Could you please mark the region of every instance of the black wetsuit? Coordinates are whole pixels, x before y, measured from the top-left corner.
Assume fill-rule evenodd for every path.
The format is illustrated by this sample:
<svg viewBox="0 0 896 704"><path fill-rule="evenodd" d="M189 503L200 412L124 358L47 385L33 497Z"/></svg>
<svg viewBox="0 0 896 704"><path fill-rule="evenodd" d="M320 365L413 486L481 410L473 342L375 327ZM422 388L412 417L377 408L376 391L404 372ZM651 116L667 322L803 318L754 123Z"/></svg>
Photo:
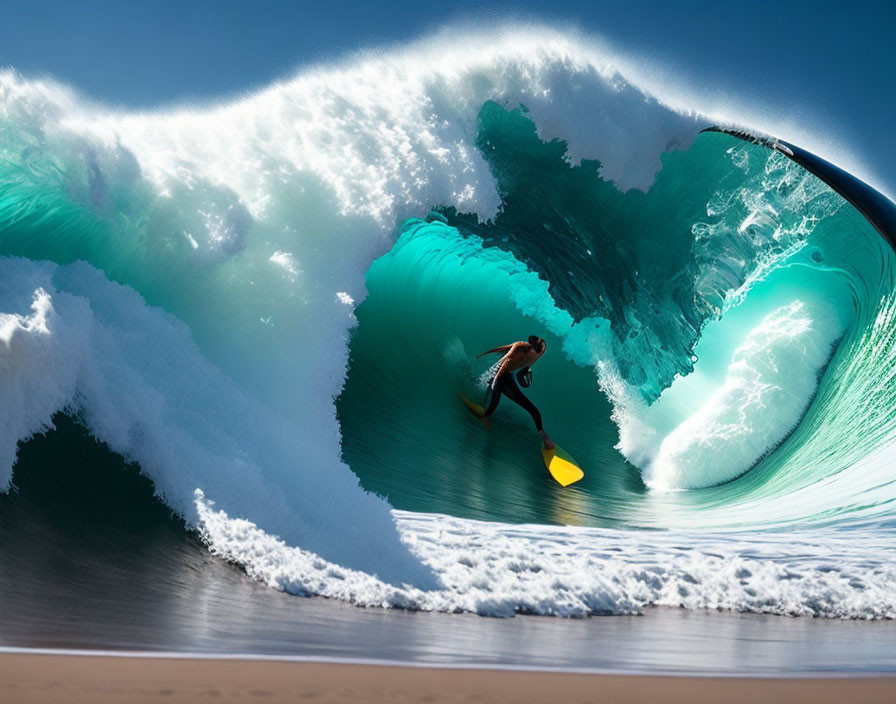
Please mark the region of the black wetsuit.
<svg viewBox="0 0 896 704"><path fill-rule="evenodd" d="M502 393L526 410L532 417L539 432L542 432L542 418L540 413L534 405L521 391L513 377L513 373L509 372L505 372L499 378L496 386L492 389L490 403L484 415L489 416L494 412L497 407L501 397Z"/></svg>

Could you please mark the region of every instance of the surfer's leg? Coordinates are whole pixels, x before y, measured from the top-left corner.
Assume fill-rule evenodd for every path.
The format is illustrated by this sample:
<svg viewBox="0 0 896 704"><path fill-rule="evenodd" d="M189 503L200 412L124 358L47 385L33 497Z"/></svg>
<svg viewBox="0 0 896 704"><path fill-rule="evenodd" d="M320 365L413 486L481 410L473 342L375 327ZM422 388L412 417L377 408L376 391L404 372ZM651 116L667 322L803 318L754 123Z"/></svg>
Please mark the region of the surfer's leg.
<svg viewBox="0 0 896 704"><path fill-rule="evenodd" d="M523 393L519 388L514 380L512 375L506 374L502 378L499 390L492 391L498 396L502 393L526 410L532 417L536 427L543 440L544 447L550 449L555 447L554 443L543 429L541 415L537 408ZM497 402L493 401L494 406L497 406Z"/></svg>
<svg viewBox="0 0 896 704"><path fill-rule="evenodd" d="M503 380L499 380L499 388L492 388L490 392L491 396L487 409L485 411L484 416L487 417L493 413L497 407L501 397L501 389L500 387Z"/></svg>
<svg viewBox="0 0 896 704"><path fill-rule="evenodd" d="M508 377L508 379L502 386L502 390L509 398L527 411L532 417L536 427L539 433L543 433L541 414L531 401L521 391L512 377Z"/></svg>

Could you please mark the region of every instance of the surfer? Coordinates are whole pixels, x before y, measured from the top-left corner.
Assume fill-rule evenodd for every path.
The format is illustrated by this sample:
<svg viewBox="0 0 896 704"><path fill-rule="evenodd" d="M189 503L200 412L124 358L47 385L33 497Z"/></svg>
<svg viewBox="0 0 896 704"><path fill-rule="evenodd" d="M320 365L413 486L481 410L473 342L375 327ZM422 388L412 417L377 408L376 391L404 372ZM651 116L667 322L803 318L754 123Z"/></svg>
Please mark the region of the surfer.
<svg viewBox="0 0 896 704"><path fill-rule="evenodd" d="M492 349L477 356L477 359L488 354L497 353L504 353L496 372L489 384L491 398L488 406L481 418L488 428L489 426L487 419L495 410L503 394L529 412L542 439L546 449L553 449L555 445L543 428L541 414L531 401L523 394L514 378L514 371L522 387L528 387L531 383L531 366L540 359L546 349L546 341L532 334L526 342L520 341Z"/></svg>

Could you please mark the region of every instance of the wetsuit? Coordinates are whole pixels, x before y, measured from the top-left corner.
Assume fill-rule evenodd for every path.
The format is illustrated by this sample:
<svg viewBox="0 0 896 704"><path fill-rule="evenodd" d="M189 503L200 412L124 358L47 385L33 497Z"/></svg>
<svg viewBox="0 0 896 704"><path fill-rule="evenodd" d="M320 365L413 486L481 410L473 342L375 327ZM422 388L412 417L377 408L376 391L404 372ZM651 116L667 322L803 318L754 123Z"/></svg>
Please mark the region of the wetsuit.
<svg viewBox="0 0 896 704"><path fill-rule="evenodd" d="M509 372L505 372L500 376L496 385L492 389L490 402L488 407L484 414L487 417L491 415L497 407L501 397L502 393L526 410L532 417L538 431L542 432L542 418L540 413L534 405L521 391L513 377L513 373Z"/></svg>

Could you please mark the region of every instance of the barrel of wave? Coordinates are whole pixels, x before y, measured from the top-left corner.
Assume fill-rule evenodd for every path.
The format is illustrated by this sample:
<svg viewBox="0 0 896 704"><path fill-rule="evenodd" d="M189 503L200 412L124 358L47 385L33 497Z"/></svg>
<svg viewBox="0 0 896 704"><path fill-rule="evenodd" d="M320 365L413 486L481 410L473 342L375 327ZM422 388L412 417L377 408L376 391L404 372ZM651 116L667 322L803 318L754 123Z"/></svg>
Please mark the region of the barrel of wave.
<svg viewBox="0 0 896 704"><path fill-rule="evenodd" d="M368 298L356 309L358 324L351 342L351 364L345 390L338 402L345 458L367 488L385 495L396 508L511 521L554 522L595 522L592 507L607 512L607 502L572 509L558 506L557 486L546 470L540 453L541 441L528 414L509 402L500 403L489 432L474 420L458 400L459 391L479 403L485 397L488 366L497 356L476 360L477 353L536 333L548 339L548 351L534 369L534 384L525 391L541 411L547 431L583 464L606 465L595 458L599 450L616 462L612 471L603 471L592 487L577 486L577 495L615 484L613 471L624 471L624 463L613 449L616 435L607 401L599 390L593 368L570 360L563 335L573 329L572 317L553 303L548 282L532 272L508 250L485 246L479 236L466 236L441 221L408 220L395 247L372 265L367 275Z"/></svg>

